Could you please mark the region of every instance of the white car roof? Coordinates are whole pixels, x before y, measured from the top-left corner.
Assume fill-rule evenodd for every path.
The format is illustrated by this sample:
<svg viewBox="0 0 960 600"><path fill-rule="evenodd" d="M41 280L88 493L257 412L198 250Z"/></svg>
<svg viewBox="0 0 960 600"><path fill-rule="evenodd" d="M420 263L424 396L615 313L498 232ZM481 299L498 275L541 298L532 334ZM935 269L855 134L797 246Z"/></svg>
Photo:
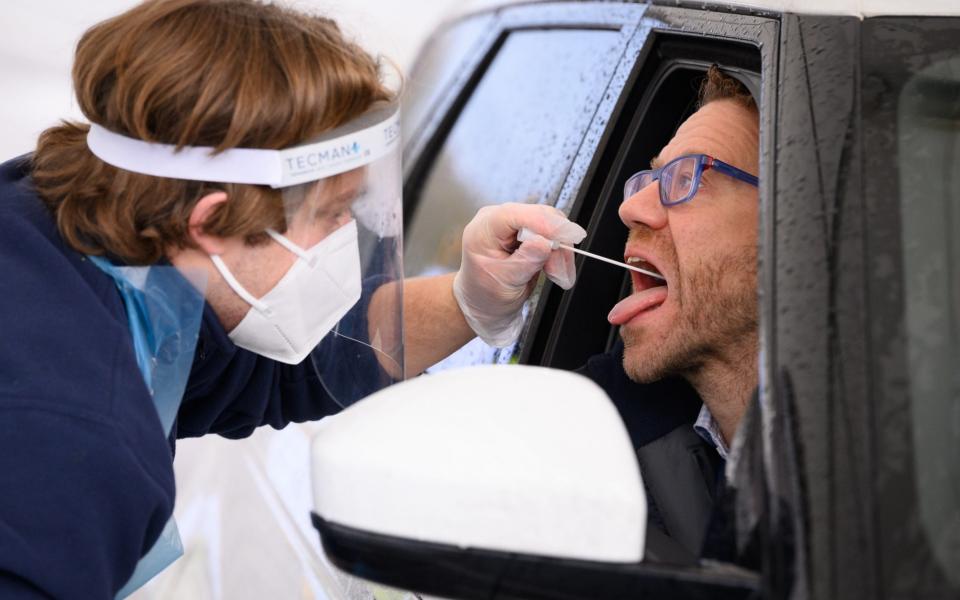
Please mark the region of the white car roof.
<svg viewBox="0 0 960 600"><path fill-rule="evenodd" d="M960 3L956 0L725 0L717 4L742 6L785 13L849 15L862 17L883 16L960 16Z"/></svg>
<svg viewBox="0 0 960 600"><path fill-rule="evenodd" d="M707 0L706 5L745 7L780 13L857 16L861 18L879 16L960 16L960 0ZM448 15L448 19L493 8L528 3L537 3L537 0L469 0L460 4Z"/></svg>

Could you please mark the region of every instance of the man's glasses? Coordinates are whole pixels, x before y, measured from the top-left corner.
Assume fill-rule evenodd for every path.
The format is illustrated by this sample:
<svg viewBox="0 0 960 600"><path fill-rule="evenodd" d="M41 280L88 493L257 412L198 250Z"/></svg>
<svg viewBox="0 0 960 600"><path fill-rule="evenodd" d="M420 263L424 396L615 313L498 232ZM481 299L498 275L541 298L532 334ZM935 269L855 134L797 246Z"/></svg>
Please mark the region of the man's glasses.
<svg viewBox="0 0 960 600"><path fill-rule="evenodd" d="M758 187L758 178L731 165L704 154L694 154L679 157L669 162L659 169L641 171L631 176L624 185L624 201L656 180L660 181L659 192L661 205L670 206L688 201L697 193L703 172L709 169L714 169L718 172Z"/></svg>

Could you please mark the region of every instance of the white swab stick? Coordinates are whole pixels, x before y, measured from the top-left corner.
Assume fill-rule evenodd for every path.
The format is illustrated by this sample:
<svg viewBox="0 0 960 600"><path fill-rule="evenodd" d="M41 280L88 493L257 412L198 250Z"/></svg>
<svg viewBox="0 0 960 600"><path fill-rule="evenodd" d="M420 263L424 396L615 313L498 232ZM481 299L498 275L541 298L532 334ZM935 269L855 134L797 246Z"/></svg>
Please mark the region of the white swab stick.
<svg viewBox="0 0 960 600"><path fill-rule="evenodd" d="M570 246L557 242L553 242L555 246L572 251L579 254L608 263L641 273L665 281L663 276L647 270L598 255Z"/></svg>
<svg viewBox="0 0 960 600"><path fill-rule="evenodd" d="M617 261L564 244L549 239L554 248L562 248L595 259L631 270L659 279L665 281L665 279L662 275L631 265ZM529 239L536 234L527 228L522 228L518 233L517 239L522 242Z"/></svg>

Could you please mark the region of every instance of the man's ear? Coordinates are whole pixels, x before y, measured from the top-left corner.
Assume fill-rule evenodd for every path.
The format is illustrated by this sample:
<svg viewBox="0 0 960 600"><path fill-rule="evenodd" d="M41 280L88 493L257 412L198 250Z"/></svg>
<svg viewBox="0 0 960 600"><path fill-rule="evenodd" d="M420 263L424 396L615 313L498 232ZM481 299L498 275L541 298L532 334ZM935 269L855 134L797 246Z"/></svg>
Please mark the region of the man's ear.
<svg viewBox="0 0 960 600"><path fill-rule="evenodd" d="M228 197L225 192L219 191L205 195L199 200L190 213L188 225L188 233L192 241L207 254L222 254L225 249L224 238L205 232L206 223L219 205L227 201Z"/></svg>

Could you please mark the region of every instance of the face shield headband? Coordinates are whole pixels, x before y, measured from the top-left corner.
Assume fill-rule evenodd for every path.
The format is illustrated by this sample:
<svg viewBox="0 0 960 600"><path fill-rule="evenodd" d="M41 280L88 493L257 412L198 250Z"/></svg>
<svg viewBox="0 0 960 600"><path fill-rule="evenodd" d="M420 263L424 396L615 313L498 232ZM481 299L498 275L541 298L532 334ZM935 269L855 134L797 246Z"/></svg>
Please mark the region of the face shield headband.
<svg viewBox="0 0 960 600"><path fill-rule="evenodd" d="M369 112L348 124L329 132L311 143L280 150L233 148L215 154L213 147L184 147L179 150L174 145L153 143L127 137L91 123L86 143L93 154L108 164L120 169L147 175L187 180L258 185L268 185L274 188L282 188L326 178L373 163L397 149L400 138L399 103L393 103L385 107Z"/></svg>

